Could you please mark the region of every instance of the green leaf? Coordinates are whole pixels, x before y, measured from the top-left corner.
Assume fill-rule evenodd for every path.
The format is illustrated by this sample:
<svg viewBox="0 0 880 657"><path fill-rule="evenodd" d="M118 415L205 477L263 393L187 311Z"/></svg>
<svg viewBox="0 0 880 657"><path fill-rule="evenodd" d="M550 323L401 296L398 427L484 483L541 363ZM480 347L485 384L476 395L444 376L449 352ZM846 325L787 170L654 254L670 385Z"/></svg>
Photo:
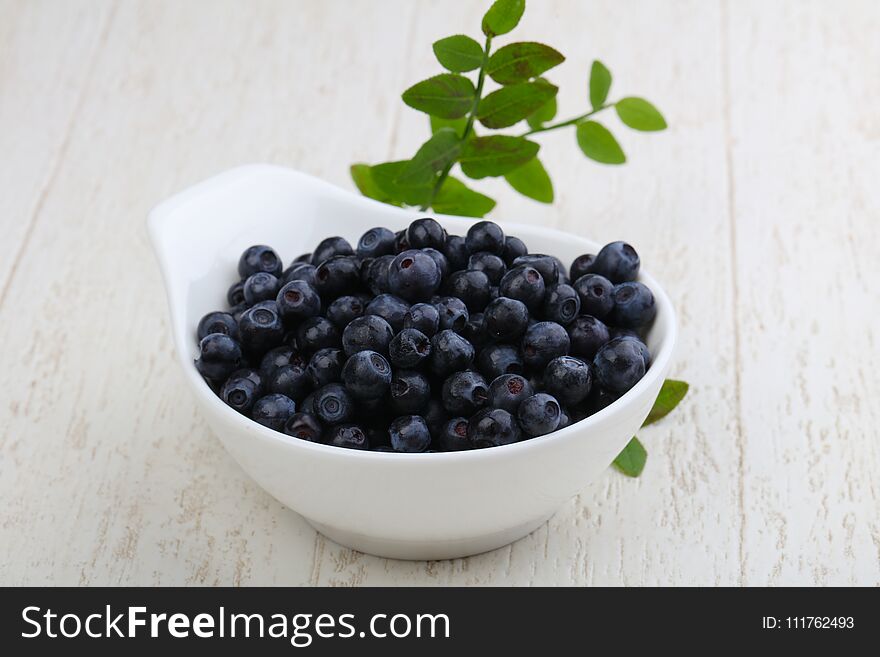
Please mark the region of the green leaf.
<svg viewBox="0 0 880 657"><path fill-rule="evenodd" d="M418 150L414 156L406 165L395 180L396 184L405 186L422 185L429 185L433 183L437 173L456 160L461 150L461 140L455 130L447 127L439 130L430 137Z"/></svg>
<svg viewBox="0 0 880 657"><path fill-rule="evenodd" d="M446 73L429 78L414 85L401 94L403 101L411 107L429 114L443 118L458 118L467 114L473 103L475 91L473 83L467 78L461 75Z"/></svg>
<svg viewBox="0 0 880 657"><path fill-rule="evenodd" d="M524 164L535 156L539 149L539 145L524 138L502 135L494 135L485 137L478 137L471 139L464 145L459 160L463 172L469 177L478 179L490 176L502 176Z"/></svg>
<svg viewBox="0 0 880 657"><path fill-rule="evenodd" d="M539 128L545 123L553 119L557 113L557 101L555 96L540 108L526 119L527 122L531 129L535 129Z"/></svg>
<svg viewBox="0 0 880 657"><path fill-rule="evenodd" d="M439 117L429 116L432 134L443 128L451 128L455 130L457 135L462 136L468 120L464 117L453 119L444 119Z"/></svg>
<svg viewBox="0 0 880 657"><path fill-rule="evenodd" d="M353 180L359 191L365 196L381 202L388 203L395 205L400 205L400 203L396 202L377 185L372 175L371 167L367 164L357 163L350 166L350 173Z"/></svg>
<svg viewBox="0 0 880 657"><path fill-rule="evenodd" d="M491 93L480 102L477 117L486 128L496 129L511 126L534 113L556 95L559 88L543 80L515 84L503 87Z"/></svg>
<svg viewBox="0 0 880 657"><path fill-rule="evenodd" d="M525 9L525 0L496 0L484 16L482 22L482 31L487 37L492 37L508 33L514 29L520 21Z"/></svg>
<svg viewBox="0 0 880 657"><path fill-rule="evenodd" d="M666 379L663 384L656 400L651 410L642 426L647 426L661 419L674 409L685 396L689 388L689 384L683 381Z"/></svg>
<svg viewBox="0 0 880 657"><path fill-rule="evenodd" d="M647 453L644 447L636 437L633 437L627 445L615 459L612 464L622 473L630 477L638 477L644 469L647 458Z"/></svg>
<svg viewBox="0 0 880 657"><path fill-rule="evenodd" d="M667 125L663 116L652 104L642 98L628 97L616 102L615 107L618 115L623 123L631 128L642 131L660 131L666 129Z"/></svg>
<svg viewBox="0 0 880 657"><path fill-rule="evenodd" d="M448 177L438 192L432 204L434 211L443 214L449 214L472 217L483 217L495 207L496 203L493 199L470 189L462 182L452 177Z"/></svg>
<svg viewBox="0 0 880 657"><path fill-rule="evenodd" d="M596 60L592 63L589 85L589 89L590 101L593 109L595 110L602 106L606 100L609 92L612 81L612 77L610 72L600 61Z"/></svg>
<svg viewBox="0 0 880 657"><path fill-rule="evenodd" d="M398 183L397 179L407 165L409 161L395 161L372 166L371 169L372 178L377 186L394 201L411 205L423 205L430 199L431 185L405 185Z"/></svg>
<svg viewBox="0 0 880 657"><path fill-rule="evenodd" d="M610 132L602 125L594 121L588 121L577 125L576 135L579 146L586 156L598 162L608 164L622 164L627 160L619 144Z"/></svg>
<svg viewBox="0 0 880 657"><path fill-rule="evenodd" d="M505 175L507 182L518 192L537 201L544 203L552 203L554 198L553 186L550 178L539 159L535 157L522 166Z"/></svg>
<svg viewBox="0 0 880 657"><path fill-rule="evenodd" d="M456 35L439 40L433 44L433 51L440 64L452 72L467 72L478 68L482 65L483 50L479 43L466 35Z"/></svg>
<svg viewBox="0 0 880 657"><path fill-rule="evenodd" d="M517 42L502 47L490 57L486 70L487 74L494 80L501 84L509 84L523 82L536 77L566 60L563 55L549 46L535 42Z"/></svg>

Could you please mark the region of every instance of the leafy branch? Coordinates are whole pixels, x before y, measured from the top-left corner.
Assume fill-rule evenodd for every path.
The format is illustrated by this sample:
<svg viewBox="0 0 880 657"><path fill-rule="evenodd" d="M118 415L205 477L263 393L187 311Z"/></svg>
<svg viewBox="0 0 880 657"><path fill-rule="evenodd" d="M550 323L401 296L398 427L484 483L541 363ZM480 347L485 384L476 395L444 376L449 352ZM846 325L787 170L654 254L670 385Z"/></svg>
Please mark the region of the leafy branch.
<svg viewBox="0 0 880 657"><path fill-rule="evenodd" d="M402 94L405 104L430 116L431 135L411 159L372 165L360 163L351 166L351 176L362 194L386 203L466 216L483 217L497 205L493 199L470 188L451 174L457 165L464 176L474 180L490 177L503 177L518 192L537 201L551 204L555 195L551 179L537 155L541 145L527 137L574 126L577 144L586 157L603 164L624 164L627 156L609 129L591 117L612 107L623 124L638 131L658 131L667 128L662 114L649 102L636 96L608 102L612 79L610 71L599 61L593 62L589 78L590 109L569 119L553 122L557 113L557 88L542 75L566 60L564 56L550 46L535 42L514 42L492 51L493 39L515 29L525 10L525 0L496 0L482 19L483 46L467 35L451 35L432 44L436 59L448 71L416 83ZM489 132L510 128L525 120L529 129L517 135L476 133L476 122ZM487 76L500 87L484 95ZM476 72L476 84L466 74Z"/></svg>

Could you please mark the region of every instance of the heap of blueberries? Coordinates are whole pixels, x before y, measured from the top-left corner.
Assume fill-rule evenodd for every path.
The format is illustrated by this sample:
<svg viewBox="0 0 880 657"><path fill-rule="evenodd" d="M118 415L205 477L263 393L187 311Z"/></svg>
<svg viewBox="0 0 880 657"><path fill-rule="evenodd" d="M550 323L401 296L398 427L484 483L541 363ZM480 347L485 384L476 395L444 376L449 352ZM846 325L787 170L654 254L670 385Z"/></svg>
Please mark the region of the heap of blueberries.
<svg viewBox="0 0 880 657"><path fill-rule="evenodd" d="M490 221L474 222L465 236L449 235L436 220L422 217L397 233L382 227L366 231L354 249L343 237L329 237L283 270L280 256L268 246L252 246L242 254L237 268L241 279L228 290L229 311L208 313L198 324L200 355L194 365L225 403L261 424L297 438L347 448L400 452L455 451L504 445L547 434L604 408L637 383L650 365L650 354L641 337L657 314L652 291L636 280L641 259L629 244L617 241L575 259L569 270L553 255L529 254L526 245Z"/></svg>

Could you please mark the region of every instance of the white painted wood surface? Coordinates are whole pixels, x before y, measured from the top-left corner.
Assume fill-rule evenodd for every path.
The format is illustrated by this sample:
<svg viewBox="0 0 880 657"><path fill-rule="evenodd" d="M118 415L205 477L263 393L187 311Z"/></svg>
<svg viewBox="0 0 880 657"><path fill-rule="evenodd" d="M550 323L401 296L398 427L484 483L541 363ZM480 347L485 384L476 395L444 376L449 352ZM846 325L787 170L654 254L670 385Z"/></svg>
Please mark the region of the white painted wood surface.
<svg viewBox="0 0 880 657"><path fill-rule="evenodd" d="M644 476L634 482L610 471L532 535L505 549L463 560L427 563L394 562L354 553L326 540L255 486L224 453L195 410L171 352L164 297L143 224L150 206L181 188L237 163L265 161L291 165L349 188L348 164L408 155L426 137L426 119L397 100L404 87L437 71L429 43L450 33L476 33L485 3L326 1L230 2L0 0L0 390L0 584L643 585L880 584L880 333L880 112L880 2L652 0L531 3L515 39L548 40L569 58L551 77L561 86L560 113L571 116L585 106L588 64L600 56L616 75L612 95L643 94L661 106L672 128L649 136L616 129L631 160L623 168L604 168L582 159L569 132L545 134L543 157L558 190L553 207L529 202L494 181L482 186L500 199L495 216L549 224L601 240L628 239L678 304L682 333L674 375L692 382L692 393L678 412L641 434L651 453Z"/></svg>

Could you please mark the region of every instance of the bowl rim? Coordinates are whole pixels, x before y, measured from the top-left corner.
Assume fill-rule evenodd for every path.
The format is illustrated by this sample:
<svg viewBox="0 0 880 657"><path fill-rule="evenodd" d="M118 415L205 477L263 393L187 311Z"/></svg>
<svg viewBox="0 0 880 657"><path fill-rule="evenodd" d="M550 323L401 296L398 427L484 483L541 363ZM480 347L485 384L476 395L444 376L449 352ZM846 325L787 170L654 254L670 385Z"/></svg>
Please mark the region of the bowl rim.
<svg viewBox="0 0 880 657"><path fill-rule="evenodd" d="M546 449L575 438L584 439L580 434L626 414L631 404L660 378L664 377L673 356L678 330L674 306L663 288L654 277L641 268L638 280L645 283L653 292L658 308L657 319L664 322L665 334L648 370L636 385L606 407L583 419L548 434L497 447L449 452L404 453L346 449L300 439L266 427L239 413L224 403L211 389L198 373L184 347L185 333L185 317L180 317L175 302L175 282L171 280L171 267L162 244L165 224L177 209L194 199L245 175L282 174L298 178L327 194L334 195L353 205L380 206L390 214L406 217L425 216L423 212L391 206L340 188L326 181L294 169L277 165L256 163L238 166L215 175L183 190L156 205L148 214L147 225L152 245L161 269L171 316L171 327L177 354L191 387L200 400L227 421L237 425L243 431L297 450L317 456L389 463L394 461L445 464L518 456L531 451ZM597 248L599 244L587 238L553 228L504 220L497 222L512 233L537 231L557 239L576 239ZM469 217L432 213L436 219L477 220Z"/></svg>

